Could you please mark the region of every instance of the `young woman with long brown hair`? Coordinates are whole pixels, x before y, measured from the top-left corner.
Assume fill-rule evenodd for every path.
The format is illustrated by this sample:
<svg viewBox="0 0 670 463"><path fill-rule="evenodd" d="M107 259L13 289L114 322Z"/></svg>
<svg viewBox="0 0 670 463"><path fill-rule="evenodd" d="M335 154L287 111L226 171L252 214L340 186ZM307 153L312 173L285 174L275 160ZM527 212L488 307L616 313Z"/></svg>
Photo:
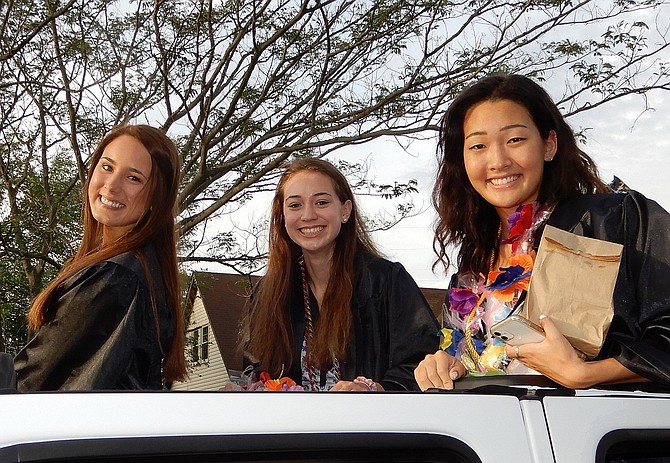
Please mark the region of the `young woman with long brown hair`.
<svg viewBox="0 0 670 463"><path fill-rule="evenodd" d="M184 352L184 319L179 303L175 224L175 205L180 177L180 163L175 145L161 130L145 125L128 125L114 129L101 140L92 157L83 194L83 239L75 256L64 266L55 280L35 298L28 315L29 325L36 334L15 358L19 390L160 389L164 383L183 378L186 374Z"/></svg>
<svg viewBox="0 0 670 463"><path fill-rule="evenodd" d="M453 382L468 372L486 373L497 369L508 372L514 366L534 370L567 387L582 388L600 384L646 381L670 384L670 287L666 284L670 271L670 215L657 204L634 191L623 194L612 194L600 179L594 161L578 147L573 133L546 91L530 79L517 75L494 75L482 79L462 92L450 106L442 121L439 146L440 163L432 198L439 216L434 245L440 262L448 269L450 247L458 249L457 273L452 280L449 310L445 311L452 337L443 344L443 349L425 358L414 372L421 389L433 387L452 388ZM599 354L588 361L573 348L548 316L539 320L546 335L544 341L514 347L496 343L490 332L491 321L498 321L492 311L505 318L527 285L537 244L546 224L587 237L623 244L623 253L614 295L614 318ZM502 273L515 271L514 287L495 284Z"/></svg>
<svg viewBox="0 0 670 463"><path fill-rule="evenodd" d="M348 390L417 389L411 372L421 359L437 346L437 322L415 282L401 265L381 258L370 238L361 218L350 186L340 171L327 161L316 159L299 159L289 164L281 177L272 203L268 269L254 294L251 310L242 331L246 352L258 361L261 369L276 377L287 375L307 390Z"/></svg>

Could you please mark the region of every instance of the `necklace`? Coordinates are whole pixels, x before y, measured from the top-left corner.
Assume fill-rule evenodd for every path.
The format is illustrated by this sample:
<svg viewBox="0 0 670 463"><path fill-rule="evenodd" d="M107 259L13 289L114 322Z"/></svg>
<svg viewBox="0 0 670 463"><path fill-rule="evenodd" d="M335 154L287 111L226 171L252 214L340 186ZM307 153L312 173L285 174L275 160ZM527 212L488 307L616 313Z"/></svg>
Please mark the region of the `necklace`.
<svg viewBox="0 0 670 463"><path fill-rule="evenodd" d="M313 323L311 309L311 305L305 267L304 258L301 258L299 262L300 266L302 281L303 296L305 319L304 344L305 346L305 356L308 347L311 343L313 338ZM311 390L317 391L322 389L320 382L321 376L321 372L308 363L306 357L304 361L311 388ZM332 370L334 373L336 381L340 381L340 368L337 358L333 358L333 365Z"/></svg>
<svg viewBox="0 0 670 463"><path fill-rule="evenodd" d="M497 231L496 242L489 259L489 266L488 270L489 274L493 271L495 262L496 253L496 249L499 248L502 234L502 224L500 223Z"/></svg>

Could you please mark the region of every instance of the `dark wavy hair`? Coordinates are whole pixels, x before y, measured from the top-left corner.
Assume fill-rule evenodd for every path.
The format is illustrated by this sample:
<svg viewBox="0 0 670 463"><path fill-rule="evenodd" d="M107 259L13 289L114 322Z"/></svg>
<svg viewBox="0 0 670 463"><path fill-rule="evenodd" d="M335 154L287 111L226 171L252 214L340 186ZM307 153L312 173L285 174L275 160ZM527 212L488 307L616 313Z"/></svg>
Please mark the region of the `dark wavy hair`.
<svg viewBox="0 0 670 463"><path fill-rule="evenodd" d="M293 346L290 314L296 287L301 284L301 276L297 263L302 255L302 249L291 240L285 227L285 219L283 210L285 185L296 174L306 171L324 174L332 180L334 190L340 202L351 201L352 209L349 220L342 224L340 232L336 238L331 264L330 277L319 313L319 318L315 326L314 337L308 353L308 362L326 368L331 365L333 356L341 360L345 358L352 320L351 301L353 293L354 261L357 252L362 251L375 255L379 254L371 239L359 212L353 193L344 175L333 165L325 160L313 158L301 158L286 165L277 187L272 203L269 236L269 253L267 270L254 295L250 311L242 324L241 337L245 350L259 361L263 369L275 376L292 367L293 353L301 346Z"/></svg>
<svg viewBox="0 0 670 463"><path fill-rule="evenodd" d="M458 248L458 270L486 274L490 257L497 258L497 234L500 221L493 206L479 195L469 181L464 164L464 121L467 111L477 104L485 101L510 100L525 107L536 125L542 138L546 140L552 130L556 132L558 145L554 160L544 163L544 173L537 201L553 204L577 192L588 193L608 191L606 185L600 180L596 166L592 159L578 147L574 133L547 92L539 85L525 76L496 74L483 78L460 93L451 104L441 122L438 150L438 172L431 198L438 214L433 247L438 257L434 265L443 264L446 270L449 266L448 247L453 246Z"/></svg>
<svg viewBox="0 0 670 463"><path fill-rule="evenodd" d="M135 252L143 266L150 289L155 321L158 325L157 309L155 305L153 277L149 271L141 249L149 243L153 243L160 266L167 302L173 314L174 334L172 343L167 351L162 375L168 382L185 378L186 372L184 348L185 344L184 317L179 298L179 280L176 251L175 209L180 177L180 162L176 146L161 130L147 125L127 125L114 128L98 144L89 164L87 181L83 188L82 218L84 231L82 241L75 256L65 264L58 275L34 300L28 315L29 325L34 331L46 322L47 311L53 295L64 281L82 269L128 251ZM88 196L88 186L93 173L107 146L113 141L123 135L131 136L140 142L148 151L152 160L152 169L147 185L151 206L128 233L113 243L102 246L103 226L93 217Z"/></svg>

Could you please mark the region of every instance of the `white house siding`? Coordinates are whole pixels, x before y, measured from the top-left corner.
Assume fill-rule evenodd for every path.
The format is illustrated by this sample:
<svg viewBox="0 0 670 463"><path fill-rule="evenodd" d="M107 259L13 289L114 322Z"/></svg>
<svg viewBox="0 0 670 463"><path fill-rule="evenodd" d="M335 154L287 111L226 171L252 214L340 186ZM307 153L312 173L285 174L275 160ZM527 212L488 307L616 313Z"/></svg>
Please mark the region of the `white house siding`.
<svg viewBox="0 0 670 463"><path fill-rule="evenodd" d="M228 373L222 358L213 332L203 305L199 290L194 301L193 309L188 328L190 330L206 325L210 326L209 330L208 355L207 361L190 371L187 381L174 383L171 390L190 390L207 391L220 389L229 379ZM187 359L191 358L190 345L187 348Z"/></svg>

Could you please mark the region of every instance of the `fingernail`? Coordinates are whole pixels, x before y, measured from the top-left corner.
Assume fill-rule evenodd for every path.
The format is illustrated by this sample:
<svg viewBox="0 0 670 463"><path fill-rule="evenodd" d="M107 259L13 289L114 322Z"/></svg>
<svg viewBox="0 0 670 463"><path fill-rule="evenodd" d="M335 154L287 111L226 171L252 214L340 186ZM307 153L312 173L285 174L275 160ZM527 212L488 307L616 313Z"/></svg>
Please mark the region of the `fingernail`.
<svg viewBox="0 0 670 463"><path fill-rule="evenodd" d="M547 316L543 314L542 313L539 317L539 319L543 319L548 317Z"/></svg>
<svg viewBox="0 0 670 463"><path fill-rule="evenodd" d="M458 378L458 373L456 371L452 371L450 374L451 379L454 380Z"/></svg>

